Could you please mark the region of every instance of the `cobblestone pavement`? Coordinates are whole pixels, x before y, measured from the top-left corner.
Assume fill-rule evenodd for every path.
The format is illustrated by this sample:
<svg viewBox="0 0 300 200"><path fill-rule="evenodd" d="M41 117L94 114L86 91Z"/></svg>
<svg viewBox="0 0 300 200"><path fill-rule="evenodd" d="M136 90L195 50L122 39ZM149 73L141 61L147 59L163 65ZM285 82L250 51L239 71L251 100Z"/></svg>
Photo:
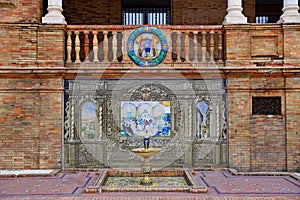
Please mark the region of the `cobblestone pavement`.
<svg viewBox="0 0 300 200"><path fill-rule="evenodd" d="M208 189L208 193L200 194L181 192L166 192L162 193L156 192L114 192L92 193L88 194L84 192L84 188L96 180L98 176L95 172L86 172L80 171L78 172L60 172L56 175L52 177L31 177L9 178L0 178L0 199L86 199L116 199L133 200L140 199L144 200L149 199L153 199L157 200L164 199L211 199L215 200L228 199L242 199L259 200L270 199L274 200L289 199L300 199L300 182L288 176L235 176L226 171L197 171L194 175L197 181L202 181Z"/></svg>

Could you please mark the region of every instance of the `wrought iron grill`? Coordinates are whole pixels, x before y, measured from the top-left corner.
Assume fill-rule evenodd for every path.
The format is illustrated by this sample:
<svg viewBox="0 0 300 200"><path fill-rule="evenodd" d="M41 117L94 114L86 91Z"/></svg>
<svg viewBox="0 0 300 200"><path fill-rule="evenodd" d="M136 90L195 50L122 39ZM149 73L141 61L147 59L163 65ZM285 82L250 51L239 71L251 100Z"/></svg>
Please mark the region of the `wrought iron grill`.
<svg viewBox="0 0 300 200"><path fill-rule="evenodd" d="M168 8L123 8L122 11L122 21L123 25L139 25L143 24L158 25L166 25L170 24L170 9Z"/></svg>

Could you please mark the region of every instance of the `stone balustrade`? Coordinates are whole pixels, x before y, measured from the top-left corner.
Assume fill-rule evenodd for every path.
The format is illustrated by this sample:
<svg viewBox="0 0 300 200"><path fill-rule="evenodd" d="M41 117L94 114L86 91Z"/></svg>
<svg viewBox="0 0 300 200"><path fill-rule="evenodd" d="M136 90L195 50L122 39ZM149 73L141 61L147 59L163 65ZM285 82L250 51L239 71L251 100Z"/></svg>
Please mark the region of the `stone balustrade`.
<svg viewBox="0 0 300 200"><path fill-rule="evenodd" d="M66 63L118 63L128 63L130 60L127 54L126 45L128 37L133 30L139 26L104 25L95 25L91 26L87 25L68 25L66 32ZM203 25L189 26L156 26L166 34L169 46L169 51L164 63L194 63L211 64L215 65L223 63L223 30L222 26L207 26Z"/></svg>

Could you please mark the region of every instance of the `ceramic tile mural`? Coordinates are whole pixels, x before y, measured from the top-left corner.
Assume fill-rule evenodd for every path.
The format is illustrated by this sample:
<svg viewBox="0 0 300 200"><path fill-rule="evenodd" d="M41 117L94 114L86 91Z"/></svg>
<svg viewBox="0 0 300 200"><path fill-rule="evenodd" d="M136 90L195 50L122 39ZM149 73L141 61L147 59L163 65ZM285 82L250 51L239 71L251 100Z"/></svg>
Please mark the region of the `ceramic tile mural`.
<svg viewBox="0 0 300 200"><path fill-rule="evenodd" d="M184 177L151 177L152 182L153 182L151 186L154 187L181 187L188 186L188 185ZM105 186L110 187L115 187L134 186L140 186L140 184L142 177L108 177L106 181Z"/></svg>
<svg viewBox="0 0 300 200"><path fill-rule="evenodd" d="M170 136L170 102L168 101L122 101L121 104L121 136Z"/></svg>
<svg viewBox="0 0 300 200"><path fill-rule="evenodd" d="M96 111L95 107L92 103L88 102L84 104L83 105L81 111L81 134L82 138L86 139L90 139L95 138L96 134Z"/></svg>

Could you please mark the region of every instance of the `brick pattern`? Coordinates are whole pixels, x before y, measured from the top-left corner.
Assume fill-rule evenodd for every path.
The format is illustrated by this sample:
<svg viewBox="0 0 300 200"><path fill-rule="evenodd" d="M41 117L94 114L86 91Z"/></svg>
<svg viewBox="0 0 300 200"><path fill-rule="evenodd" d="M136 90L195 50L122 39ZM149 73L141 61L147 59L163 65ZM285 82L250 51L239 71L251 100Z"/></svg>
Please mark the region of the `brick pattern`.
<svg viewBox="0 0 300 200"><path fill-rule="evenodd" d="M295 77L295 75L294 75L290 77L288 77L286 82L288 90L286 93L286 130L287 152L287 169L288 171L292 171L296 170L296 168L300 166L300 130L299 132L300 123L300 77Z"/></svg>
<svg viewBox="0 0 300 200"><path fill-rule="evenodd" d="M250 110L249 101L250 96L248 87L249 85L249 79L246 77L230 77L228 80L228 130L229 130L228 137L229 163L229 167L232 167L240 171L249 171L250 169L250 133L250 127L249 114ZM242 89L244 91L238 91Z"/></svg>
<svg viewBox="0 0 300 200"><path fill-rule="evenodd" d="M41 22L42 8L42 1L32 0L19 0L14 4L16 5L8 6L4 6L0 5L0 18L2 23L6 23L31 22ZM11 1L14 2L16 2L15 1Z"/></svg>
<svg viewBox="0 0 300 200"><path fill-rule="evenodd" d="M80 1L67 0L63 1L63 13L68 24L89 24L94 25L92 24L105 25L109 24L112 25L121 24L121 0L117 0L109 1L111 0L95 1L96 0L90 1Z"/></svg>
<svg viewBox="0 0 300 200"><path fill-rule="evenodd" d="M214 1L200 0L196 1L190 0L183 1L179 0L173 0L172 3L172 18L173 24L183 25L210 24L222 24L223 21L226 14L227 4L227 0L220 0Z"/></svg>
<svg viewBox="0 0 300 200"><path fill-rule="evenodd" d="M68 24L89 24L108 25L106 24L114 25L121 24L121 0L107 0L99 2L100 1L80 1L64 0L63 3L64 15ZM223 21L226 14L227 4L227 0L218 0L214 1L200 0L195 1L193 0L171 0L171 23L175 25L206 25L222 24ZM255 22L255 9L254 0L247 0L244 4L244 11L249 20L248 22Z"/></svg>
<svg viewBox="0 0 300 200"><path fill-rule="evenodd" d="M44 66L49 67L63 67L64 65L65 50L64 46L65 42L65 35L64 26L58 25L48 25L42 26L35 24L0 24L0 46L3 46L0 49L0 66L34 67L40 67Z"/></svg>
<svg viewBox="0 0 300 200"><path fill-rule="evenodd" d="M38 43L37 50L37 54L38 66L41 67L64 67L65 53L65 26L61 25L46 25L44 26L39 26L38 32L37 33Z"/></svg>
<svg viewBox="0 0 300 200"><path fill-rule="evenodd" d="M0 48L1 55L0 60L2 66L10 65L23 67L28 66L36 66L36 61L37 39L37 26L35 25L21 24L17 25L8 25L2 24L0 26L2 30L0 34L0 39L2 44L4 48Z"/></svg>
<svg viewBox="0 0 300 200"><path fill-rule="evenodd" d="M286 171L286 155L285 157L286 150L285 127L285 120L283 116L274 116L270 117L263 115L255 115L250 119L251 141L251 171Z"/></svg>
<svg viewBox="0 0 300 200"><path fill-rule="evenodd" d="M9 169L24 169L51 168L56 168L60 167L61 144L62 110L62 92L60 79L54 79L10 78L0 78L0 118L1 122L0 131L0 148L5 151L0 151L0 168Z"/></svg>
<svg viewBox="0 0 300 200"><path fill-rule="evenodd" d="M294 25L286 26L283 25L283 31L285 36L284 41L284 49L285 65L294 66L299 66L300 60L300 53L297 51L294 50L300 48L300 26L298 25L292 26Z"/></svg>
<svg viewBox="0 0 300 200"><path fill-rule="evenodd" d="M291 171L300 166L300 136L299 132L300 114L300 87L299 83L300 45L300 25L295 24L275 25L225 25L225 51L226 67L221 73L227 79L228 105L228 132L229 166L242 171L249 171L272 170L276 171L285 170ZM0 132L0 147L5 150L0 152L0 168L14 169L23 168L57 168L61 167L62 107L62 79L66 77L74 77L74 71L64 68L65 46L65 25L42 25L34 22L41 22L41 1L29 0L18 0L17 6L1 7L0 12L1 21L0 28L0 117L1 121ZM63 2L64 14L69 24L121 24L121 0L89 1L74 1L68 0ZM204 0L195 1L189 0L184 1L172 0L172 24L221 24L226 13L227 1L223 0L211 2ZM282 96L282 117L268 118L264 116L251 116L251 98L253 96ZM254 0L243 1L245 14L250 22L254 12ZM105 77L114 78L119 77L127 70L107 70ZM188 78L197 78L194 68L185 68L181 71ZM132 72L128 77L136 78L142 74ZM263 46L260 40L250 42L253 37L262 38ZM261 48L257 52L251 55L252 48ZM170 77L169 70L161 71ZM157 78L157 73L152 72L151 77ZM275 72L267 75L266 71L271 70ZM263 55L264 48L270 53ZM276 46L278 55L273 53ZM271 46L267 41L272 41Z"/></svg>
<svg viewBox="0 0 300 200"><path fill-rule="evenodd" d="M228 66L259 66L283 66L282 57L287 53L283 52L287 45L291 44L296 48L298 44L292 44L291 40L289 44L284 43L283 32L283 28L279 25L268 26L264 26L257 24L251 24L247 25L225 25L224 28L226 29L225 34L225 41L226 53L225 58ZM290 61L295 65L299 63L299 59L295 60L298 56L292 55L294 60ZM289 34L291 38L295 37L299 37L298 33L293 35L290 31ZM288 46L289 52L292 51ZM299 39L295 39L294 41Z"/></svg>

